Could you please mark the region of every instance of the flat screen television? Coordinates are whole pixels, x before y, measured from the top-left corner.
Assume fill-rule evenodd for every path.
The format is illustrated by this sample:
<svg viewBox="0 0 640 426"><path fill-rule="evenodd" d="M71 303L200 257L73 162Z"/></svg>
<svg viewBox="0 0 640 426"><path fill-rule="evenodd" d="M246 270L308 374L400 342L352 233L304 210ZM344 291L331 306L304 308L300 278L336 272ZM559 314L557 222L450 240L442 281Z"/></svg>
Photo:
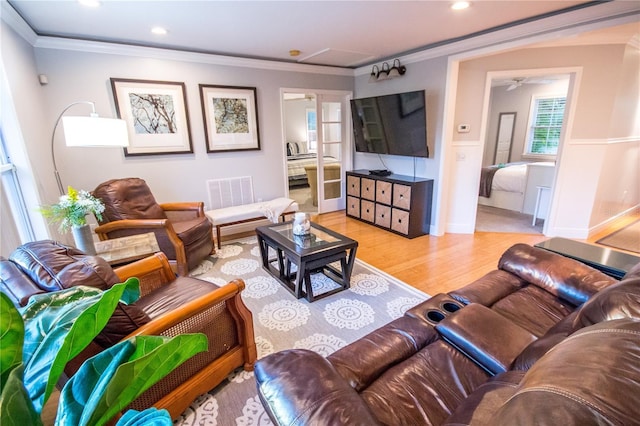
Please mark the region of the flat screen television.
<svg viewBox="0 0 640 426"><path fill-rule="evenodd" d="M422 90L381 96L355 99L351 99L351 108L356 151L361 152L420 157L429 157L426 132L425 92Z"/></svg>

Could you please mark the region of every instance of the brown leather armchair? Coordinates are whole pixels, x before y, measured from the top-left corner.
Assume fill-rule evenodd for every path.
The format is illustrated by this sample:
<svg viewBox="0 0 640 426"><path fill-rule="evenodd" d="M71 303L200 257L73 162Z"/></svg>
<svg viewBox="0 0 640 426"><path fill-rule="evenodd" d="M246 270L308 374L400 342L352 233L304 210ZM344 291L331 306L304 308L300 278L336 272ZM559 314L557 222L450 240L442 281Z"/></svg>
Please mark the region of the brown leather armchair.
<svg viewBox="0 0 640 426"><path fill-rule="evenodd" d="M234 280L222 286L190 277L176 277L163 252L113 270L101 257L87 255L76 249L51 240L27 243L17 248L7 259L0 257L0 290L9 296L16 306L25 306L33 295L82 285L105 289L130 277L137 277L140 282L141 297L131 305L119 304L108 323L91 344L65 367L67 377L75 373L83 361L125 338L140 335L160 335L170 337L186 333L205 333L208 341L208 350L192 357L137 398L128 408L140 410L153 406L167 409L175 420L200 395L213 389L239 366L250 372L257 357L252 315L241 300L241 291L246 287L242 280Z"/></svg>
<svg viewBox="0 0 640 426"><path fill-rule="evenodd" d="M178 275L185 276L205 258L214 251L212 225L204 215L204 202L187 202L158 204L145 181L139 178L124 178L112 180L102 183L93 191L93 195L104 202L105 208L100 225L95 230L101 240L110 239L143 233L154 232L161 251L165 253Z"/></svg>

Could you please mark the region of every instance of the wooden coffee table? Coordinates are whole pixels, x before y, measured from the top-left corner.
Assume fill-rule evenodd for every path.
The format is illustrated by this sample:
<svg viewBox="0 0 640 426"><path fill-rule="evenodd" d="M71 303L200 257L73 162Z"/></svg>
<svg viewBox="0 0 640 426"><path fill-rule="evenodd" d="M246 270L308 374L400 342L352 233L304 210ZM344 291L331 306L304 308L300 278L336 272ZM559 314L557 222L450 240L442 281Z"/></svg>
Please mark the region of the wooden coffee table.
<svg viewBox="0 0 640 426"><path fill-rule="evenodd" d="M146 257L160 251L155 235L152 231L151 233L139 234L125 237L117 238L101 241L95 243L96 254L104 259L112 266L126 264Z"/></svg>
<svg viewBox="0 0 640 426"><path fill-rule="evenodd" d="M330 295L349 288L352 270L356 255L358 242L312 222L311 226L310 235L302 237L294 235L292 231L292 222L286 222L256 228L256 232L264 269L275 278L289 291L297 298L305 297L310 302ZM310 277L312 272L317 272L323 273L341 286L318 295L314 295ZM276 254L274 258L269 258L269 248L273 249ZM330 264L339 261L341 265L339 269ZM292 265L296 265L297 271L292 273Z"/></svg>

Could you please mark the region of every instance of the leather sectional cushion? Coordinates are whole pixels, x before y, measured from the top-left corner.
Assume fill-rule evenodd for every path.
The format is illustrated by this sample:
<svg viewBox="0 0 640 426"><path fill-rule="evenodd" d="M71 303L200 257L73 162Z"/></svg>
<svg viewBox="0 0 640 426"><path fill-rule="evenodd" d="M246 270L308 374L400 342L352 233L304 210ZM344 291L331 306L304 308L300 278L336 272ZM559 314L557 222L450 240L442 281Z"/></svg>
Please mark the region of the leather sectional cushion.
<svg viewBox="0 0 640 426"><path fill-rule="evenodd" d="M514 395L499 408L487 424L504 425L590 425L595 424L628 425L637 424L640 417L640 405L637 400L640 371L637 364L640 357L640 321L633 319L620 319L608 321L581 329L557 345L532 366L523 377Z"/></svg>
<svg viewBox="0 0 640 426"><path fill-rule="evenodd" d="M522 371L507 371L491 378L480 386L456 408L454 412L441 426L484 425L491 425L490 420L497 410L511 397L515 394L517 387L525 373Z"/></svg>
<svg viewBox="0 0 640 426"><path fill-rule="evenodd" d="M439 338L412 357L388 369L376 380L360 394L380 423L388 425L435 425L440 424L447 419L461 402L490 377L487 372L463 354Z"/></svg>
<svg viewBox="0 0 640 426"><path fill-rule="evenodd" d="M556 347L538 360L527 372L513 370L496 376L479 387L456 409L454 414L442 425L446 426L477 425L589 425L596 424L619 425L636 424L640 414L640 407L631 395L635 395L640 377L640 371L637 367L637 360L640 356L640 321L625 319L611 321L582 329L570 337L558 343ZM603 374L603 371L615 371L617 374Z"/></svg>
<svg viewBox="0 0 640 426"><path fill-rule="evenodd" d="M526 371L539 359L547 352L556 345L578 329L574 325L574 320L579 312L576 310L561 320L554 326L543 336L533 342L525 348L512 365L513 369L518 370Z"/></svg>
<svg viewBox="0 0 640 426"><path fill-rule="evenodd" d="M458 289L449 292L449 295L465 304L478 303L489 307L501 299L519 290L527 285L525 281L508 272L500 270L494 270L477 280Z"/></svg>
<svg viewBox="0 0 640 426"><path fill-rule="evenodd" d="M609 320L624 318L633 318L640 319L640 278L630 278L624 280L601 291L584 304L580 309L574 321L575 328L583 327Z"/></svg>
<svg viewBox="0 0 640 426"><path fill-rule="evenodd" d="M559 321L574 311L576 307L535 285L528 285L520 290L505 297L494 304L491 308L521 327L538 337L543 335Z"/></svg>
<svg viewBox="0 0 640 426"><path fill-rule="evenodd" d="M345 347L328 356L329 360L344 379L348 381L353 388L360 391L368 386L388 368L414 355L423 348L437 339L438 335L431 326L417 318L403 316L372 332L354 344ZM357 364L352 361L358 359Z"/></svg>
<svg viewBox="0 0 640 426"><path fill-rule="evenodd" d="M472 359L492 374L497 374L505 372L510 369L512 363L518 356L536 337L521 327L492 310L480 304L470 304L455 314L444 319L435 328L445 339Z"/></svg>
<svg viewBox="0 0 640 426"><path fill-rule="evenodd" d="M205 295L220 288L216 285L207 281L187 277L177 277L174 281L155 290L151 293L139 299L136 304L142 311L152 319L154 319L165 313L180 310L184 304L192 301L198 297Z"/></svg>
<svg viewBox="0 0 640 426"><path fill-rule="evenodd" d="M51 240L43 240L24 244L12 252L9 259L17 265L37 286L46 291L55 291L67 288L65 283L70 283L98 288L104 290L119 282L118 277L107 262L100 257L87 255L76 249Z"/></svg>
<svg viewBox="0 0 640 426"><path fill-rule="evenodd" d="M32 295L44 293L45 291L34 284L32 280L14 263L4 258L0 258L0 290L8 295L16 306L25 306Z"/></svg>
<svg viewBox="0 0 640 426"><path fill-rule="evenodd" d="M317 353L302 349L291 349L272 354L256 365L255 374L258 381L263 384L259 393L260 398L267 410L272 406L282 406L289 403L304 407L301 411L281 409L277 413L269 412L270 417L277 420L277 424L288 425L322 424L326 425L337 424L347 424L357 426L374 426L379 424L359 395L338 373L329 361ZM296 396L296 401L287 402L281 399L281 390L285 390ZM270 375L270 371L283 371L287 374Z"/></svg>
<svg viewBox="0 0 640 426"><path fill-rule="evenodd" d="M98 344L103 348L111 347L143 325L147 324L150 320L149 316L143 311L135 305L127 305L119 303L107 324L94 340Z"/></svg>
<svg viewBox="0 0 640 426"><path fill-rule="evenodd" d="M507 250L501 257L497 267L513 274L576 306L586 302L592 295L617 281L613 278L585 264L549 251L524 244L516 244Z"/></svg>

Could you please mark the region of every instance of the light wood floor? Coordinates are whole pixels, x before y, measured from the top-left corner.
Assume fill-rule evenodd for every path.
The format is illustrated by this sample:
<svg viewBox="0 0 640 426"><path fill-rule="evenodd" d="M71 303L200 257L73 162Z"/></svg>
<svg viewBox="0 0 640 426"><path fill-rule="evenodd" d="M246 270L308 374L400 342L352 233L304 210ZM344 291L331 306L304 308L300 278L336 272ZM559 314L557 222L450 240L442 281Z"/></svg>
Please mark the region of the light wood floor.
<svg viewBox="0 0 640 426"><path fill-rule="evenodd" d="M499 258L504 251L516 243L524 243L532 245L547 239L544 235L477 232L473 234L447 234L438 237L427 235L412 239L408 239L345 216L344 210L311 217L313 221L358 241L357 258L431 295L449 291L467 284L496 268ZM584 242L593 243L600 238L640 217L639 215L622 219L591 237Z"/></svg>

